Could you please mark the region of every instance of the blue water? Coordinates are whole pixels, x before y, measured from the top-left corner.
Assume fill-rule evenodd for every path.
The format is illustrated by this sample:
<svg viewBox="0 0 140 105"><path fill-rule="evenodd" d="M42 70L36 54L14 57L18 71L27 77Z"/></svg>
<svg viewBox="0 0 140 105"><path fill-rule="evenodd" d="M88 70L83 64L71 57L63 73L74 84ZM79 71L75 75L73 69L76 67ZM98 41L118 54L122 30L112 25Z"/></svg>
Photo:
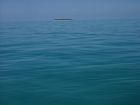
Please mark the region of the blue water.
<svg viewBox="0 0 140 105"><path fill-rule="evenodd" d="M57 21L35 22L1 22L0 25L0 105L140 105L140 36L140 20L104 20L82 21L78 21L75 20L71 21Z"/></svg>

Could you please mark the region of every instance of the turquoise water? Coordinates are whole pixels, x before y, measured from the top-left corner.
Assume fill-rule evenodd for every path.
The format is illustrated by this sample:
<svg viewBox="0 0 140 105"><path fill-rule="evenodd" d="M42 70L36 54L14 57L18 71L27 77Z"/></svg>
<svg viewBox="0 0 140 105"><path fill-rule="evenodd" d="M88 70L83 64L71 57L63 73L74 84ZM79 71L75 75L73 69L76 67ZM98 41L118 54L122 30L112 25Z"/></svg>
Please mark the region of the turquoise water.
<svg viewBox="0 0 140 105"><path fill-rule="evenodd" d="M35 22L4 22L0 23L0 105L140 105L140 34L140 20L105 20L83 21L57 21Z"/></svg>

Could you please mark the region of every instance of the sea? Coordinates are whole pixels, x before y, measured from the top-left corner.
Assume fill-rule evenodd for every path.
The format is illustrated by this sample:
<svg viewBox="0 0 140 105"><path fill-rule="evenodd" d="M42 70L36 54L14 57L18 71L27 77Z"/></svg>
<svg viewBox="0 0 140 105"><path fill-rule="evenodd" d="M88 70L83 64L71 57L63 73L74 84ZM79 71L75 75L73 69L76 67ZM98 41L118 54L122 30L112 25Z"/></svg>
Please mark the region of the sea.
<svg viewBox="0 0 140 105"><path fill-rule="evenodd" d="M60 20L38 21L28 21L6 22L0 22L0 105L140 105L140 20L136 19L127 19L129 20L119 19L102 19L100 20Z"/></svg>

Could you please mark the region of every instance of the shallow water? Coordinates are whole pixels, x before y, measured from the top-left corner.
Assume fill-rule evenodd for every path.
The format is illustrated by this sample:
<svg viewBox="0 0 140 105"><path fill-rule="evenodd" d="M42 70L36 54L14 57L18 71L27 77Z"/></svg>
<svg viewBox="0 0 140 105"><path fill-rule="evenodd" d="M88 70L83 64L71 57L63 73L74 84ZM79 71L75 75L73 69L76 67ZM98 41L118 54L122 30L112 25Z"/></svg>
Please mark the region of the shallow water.
<svg viewBox="0 0 140 105"><path fill-rule="evenodd" d="M140 98L140 20L105 20L83 21L57 21L35 22L1 22L0 25L0 104L3 105L140 105L139 96Z"/></svg>

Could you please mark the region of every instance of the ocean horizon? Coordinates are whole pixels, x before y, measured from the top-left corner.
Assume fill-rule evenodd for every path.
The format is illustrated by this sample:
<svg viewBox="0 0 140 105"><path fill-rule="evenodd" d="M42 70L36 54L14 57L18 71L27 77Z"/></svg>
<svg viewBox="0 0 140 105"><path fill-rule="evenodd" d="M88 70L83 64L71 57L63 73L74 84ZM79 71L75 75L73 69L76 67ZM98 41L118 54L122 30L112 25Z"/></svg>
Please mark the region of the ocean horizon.
<svg viewBox="0 0 140 105"><path fill-rule="evenodd" d="M0 105L140 105L139 96L140 98L140 20L138 19L123 20L119 19L87 20L77 20L73 19L72 21L57 21L53 20L47 21L2 22L0 22Z"/></svg>

